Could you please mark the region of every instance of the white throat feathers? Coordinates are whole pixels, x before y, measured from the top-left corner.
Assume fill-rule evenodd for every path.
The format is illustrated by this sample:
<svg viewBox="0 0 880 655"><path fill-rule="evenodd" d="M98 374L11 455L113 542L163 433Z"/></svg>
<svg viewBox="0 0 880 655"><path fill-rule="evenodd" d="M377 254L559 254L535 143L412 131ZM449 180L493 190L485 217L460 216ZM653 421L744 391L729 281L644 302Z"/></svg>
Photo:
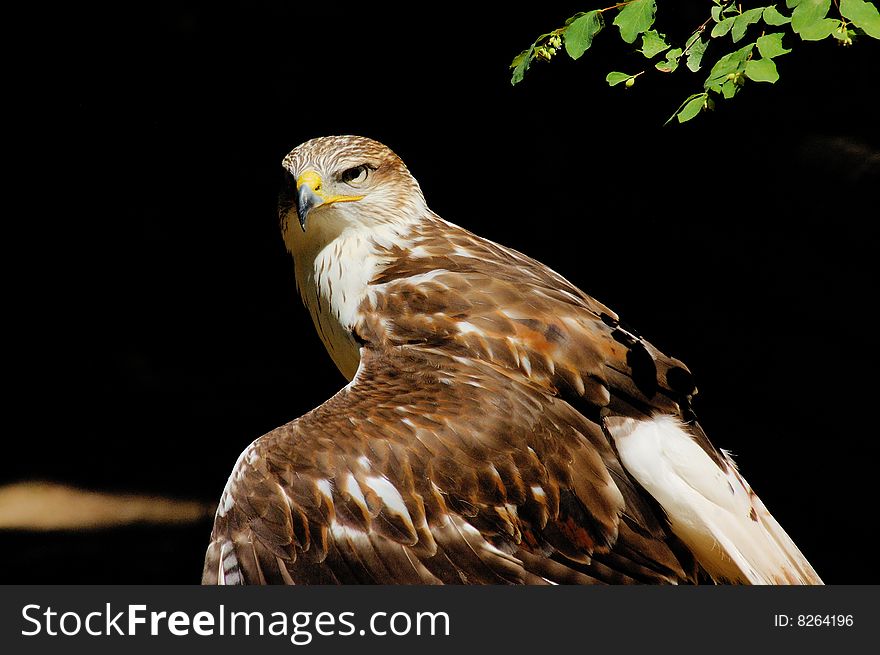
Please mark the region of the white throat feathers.
<svg viewBox="0 0 880 655"><path fill-rule="evenodd" d="M362 319L361 312L362 305L368 294L369 283L388 263L383 254L391 244L405 248L411 243L406 234L414 220L398 220L368 227L357 222L345 220L340 214L348 211L349 207L327 207L303 232L298 225L291 226L287 244L294 258L297 287L319 335L333 361L346 379L351 380L354 376L360 361L360 347L353 335Z"/></svg>

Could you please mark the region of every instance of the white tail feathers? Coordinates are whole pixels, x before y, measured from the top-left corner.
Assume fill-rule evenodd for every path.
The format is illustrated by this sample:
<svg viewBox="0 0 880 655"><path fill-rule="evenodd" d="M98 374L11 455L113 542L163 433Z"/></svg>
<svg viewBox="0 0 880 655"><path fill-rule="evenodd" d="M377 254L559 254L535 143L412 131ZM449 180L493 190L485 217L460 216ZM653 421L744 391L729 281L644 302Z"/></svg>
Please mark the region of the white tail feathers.
<svg viewBox="0 0 880 655"><path fill-rule="evenodd" d="M822 584L821 580L804 556L739 473L729 456L725 455L726 471L698 445L682 423L671 416L657 416L650 420L610 419L609 426L623 464L629 472L658 502L667 514L673 531L692 551L703 569L717 582L753 584Z"/></svg>

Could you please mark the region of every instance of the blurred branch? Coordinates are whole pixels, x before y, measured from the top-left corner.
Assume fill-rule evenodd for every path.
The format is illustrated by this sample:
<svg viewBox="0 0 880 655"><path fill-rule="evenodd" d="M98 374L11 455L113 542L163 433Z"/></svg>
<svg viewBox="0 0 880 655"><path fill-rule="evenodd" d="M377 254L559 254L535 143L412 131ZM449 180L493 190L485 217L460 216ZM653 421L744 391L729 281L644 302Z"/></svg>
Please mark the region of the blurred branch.
<svg viewBox="0 0 880 655"><path fill-rule="evenodd" d="M213 514L214 508L202 502L136 494L116 494L84 490L49 482L23 482L0 487L0 529L34 530L39 531L97 529L138 523L171 524L190 523L205 519Z"/></svg>

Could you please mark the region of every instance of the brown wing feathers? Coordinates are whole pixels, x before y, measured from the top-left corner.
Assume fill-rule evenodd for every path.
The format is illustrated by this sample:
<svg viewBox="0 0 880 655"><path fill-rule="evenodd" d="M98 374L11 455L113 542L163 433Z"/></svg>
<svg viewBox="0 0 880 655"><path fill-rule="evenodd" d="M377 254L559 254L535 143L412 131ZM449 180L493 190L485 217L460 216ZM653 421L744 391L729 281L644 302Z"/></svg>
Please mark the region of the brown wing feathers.
<svg viewBox="0 0 880 655"><path fill-rule="evenodd" d="M234 502L227 514L218 517L212 549L231 543L244 582L285 582L518 583L578 579L570 569L576 569L598 582L688 580L683 567L665 543L670 537L620 469L601 429L580 416L570 406L527 383L512 380L481 361L464 366L429 353L395 358L393 352L365 353L363 381L344 390L319 409L255 442L253 455L242 457L240 474L233 476L229 491ZM218 565L209 555L204 580L212 582ZM558 567L532 566L550 556L560 560Z"/></svg>

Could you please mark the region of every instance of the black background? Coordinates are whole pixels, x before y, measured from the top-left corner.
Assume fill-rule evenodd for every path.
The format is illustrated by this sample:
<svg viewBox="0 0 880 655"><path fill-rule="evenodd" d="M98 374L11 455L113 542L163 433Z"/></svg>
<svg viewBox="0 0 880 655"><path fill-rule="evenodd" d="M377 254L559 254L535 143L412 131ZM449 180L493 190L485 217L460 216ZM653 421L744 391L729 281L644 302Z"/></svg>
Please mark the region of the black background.
<svg viewBox="0 0 880 655"><path fill-rule="evenodd" d="M734 452L746 477L828 583L863 583L880 581L873 558L876 438L875 269L880 161L877 110L871 95L880 63L878 43L866 38L847 50L830 41L803 45L779 61L781 80L776 86L749 84L742 95L684 126L661 126L684 97L700 89L702 74L646 75L630 90L604 84L607 71L644 68L609 28L582 61L535 65L522 84L512 88L506 64L536 36L596 2L521 6L438 5L403 9L368 3L345 7L298 3L200 7L161 3L134 9L51 9L9 20L11 80L9 135L24 146L14 160L24 201L6 216L13 234L8 291L15 337L8 340L14 391L6 399L25 421L6 439L2 480L53 479L87 487L216 500L239 453L252 439L322 403L343 384L296 296L292 266L279 235L275 210L281 157L300 142L323 134L356 133L384 141L405 160L439 215L545 262L611 307L662 350L687 362L701 390L696 408L713 442ZM4 582L197 582L210 524L178 528L134 527L95 534L0 534ZM711 3L665 3L659 29L683 41L676 25L700 25Z"/></svg>

